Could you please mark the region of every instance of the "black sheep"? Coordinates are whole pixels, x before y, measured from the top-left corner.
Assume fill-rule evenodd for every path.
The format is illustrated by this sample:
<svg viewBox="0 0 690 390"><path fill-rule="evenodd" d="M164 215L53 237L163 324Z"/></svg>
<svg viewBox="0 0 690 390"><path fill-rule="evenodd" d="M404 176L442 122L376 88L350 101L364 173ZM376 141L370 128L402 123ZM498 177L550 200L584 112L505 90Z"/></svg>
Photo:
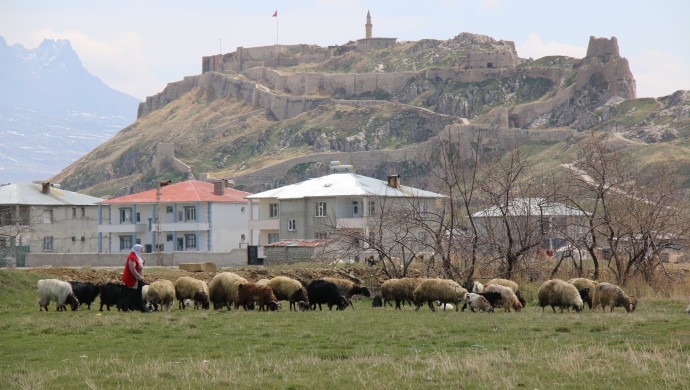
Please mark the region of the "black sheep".
<svg viewBox="0 0 690 390"><path fill-rule="evenodd" d="M376 308L377 307L383 307L383 300L381 296L380 295L376 295L372 300L372 307Z"/></svg>
<svg viewBox="0 0 690 390"><path fill-rule="evenodd" d="M79 305L86 304L89 311L91 305L100 292L99 287L89 282L85 282L71 281L69 282L72 286L73 292L79 301Z"/></svg>
<svg viewBox="0 0 690 390"><path fill-rule="evenodd" d="M322 310L321 305L322 303L327 304L330 311L334 305L337 310L344 310L348 305L348 301L346 297L342 295L341 291L339 289L334 283L321 280L313 280L307 287L307 292L312 310L315 310L318 303L319 307L319 310Z"/></svg>
<svg viewBox="0 0 690 390"><path fill-rule="evenodd" d="M99 311L103 311L104 304L109 312L111 306L116 306L120 311L124 308L128 308L129 304L128 301L129 297L127 293L124 289L126 288L123 284L113 283L107 283L99 286L100 288L100 307Z"/></svg>

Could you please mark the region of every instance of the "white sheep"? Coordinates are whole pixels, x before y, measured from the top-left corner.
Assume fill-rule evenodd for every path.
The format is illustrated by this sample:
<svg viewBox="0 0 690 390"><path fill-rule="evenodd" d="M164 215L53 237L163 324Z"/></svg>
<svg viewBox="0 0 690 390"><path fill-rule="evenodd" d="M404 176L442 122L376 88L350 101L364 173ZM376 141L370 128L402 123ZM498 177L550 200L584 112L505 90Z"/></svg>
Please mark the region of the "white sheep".
<svg viewBox="0 0 690 390"><path fill-rule="evenodd" d="M592 299L592 310L596 310L598 306L601 306L603 311L605 312L606 305L611 307L610 311L612 312L616 306L620 306L624 307L628 313L635 311L636 299L632 300L635 297L630 297L618 286L608 283L599 283L594 290L594 293Z"/></svg>
<svg viewBox="0 0 690 390"><path fill-rule="evenodd" d="M594 289L598 283L596 281L586 278L573 278L567 281L576 287L580 293L583 303L587 303L589 308L592 309L592 298L594 291Z"/></svg>
<svg viewBox="0 0 690 390"><path fill-rule="evenodd" d="M185 309L184 299L193 299L195 306L199 305L204 309L209 309L209 290L208 286L204 281L187 276L182 276L177 279L174 284L175 290L175 297L178 301L180 309Z"/></svg>
<svg viewBox="0 0 690 390"><path fill-rule="evenodd" d="M559 306L562 313L565 308L573 308L577 313L583 310L583 301L578 290L574 285L559 279L553 279L545 282L541 285L537 293L540 307L542 307L542 311L547 306L551 306L555 314L555 306Z"/></svg>
<svg viewBox="0 0 690 390"><path fill-rule="evenodd" d="M153 307L154 311L158 309L158 305L161 305L161 308L170 311L175 297L176 292L174 284L169 280L158 280L151 283L148 287L145 302Z"/></svg>
<svg viewBox="0 0 690 390"><path fill-rule="evenodd" d="M437 300L436 302L435 300L435 305L443 309L443 311L449 310L453 310L454 308L454 306L452 304L448 303L443 303Z"/></svg>
<svg viewBox="0 0 690 390"><path fill-rule="evenodd" d="M472 290L471 292L476 294L483 293L484 291L484 285L480 282L475 280L474 282L473 280Z"/></svg>
<svg viewBox="0 0 690 390"><path fill-rule="evenodd" d="M457 312L459 308L459 304L464 298L467 291L456 282L449 279L423 279L415 289L413 293L413 298L417 311L426 301L432 311L435 311L433 302L437 300L445 303L449 302L454 304Z"/></svg>
<svg viewBox="0 0 690 390"><path fill-rule="evenodd" d="M297 280L284 276L277 276L267 282L266 285L270 287L278 300L288 300L289 302L291 312L294 306L295 311L297 311L299 302L303 302L306 304L299 307L309 307L308 303L309 301L307 291L302 284L302 283Z"/></svg>
<svg viewBox="0 0 690 390"><path fill-rule="evenodd" d="M387 304L392 306L391 301L395 301L396 304L395 309L401 309L401 303L409 302L413 302L413 292L418 285L424 278L407 278L395 279L390 279L384 282L381 286L381 293L383 300L383 306Z"/></svg>
<svg viewBox="0 0 690 390"><path fill-rule="evenodd" d="M209 293L210 300L213 305L214 311L225 307L229 310L237 302L239 285L241 284L248 283L247 279L242 277L237 274L230 272L221 272L213 277L209 285Z"/></svg>
<svg viewBox="0 0 690 390"><path fill-rule="evenodd" d="M53 299L56 303L57 311L66 310L66 304L70 305L73 311L78 309L79 302L73 292L72 285L68 282L55 279L42 279L37 282L38 296L38 304L41 311L44 309L48 312L48 306Z"/></svg>
<svg viewBox="0 0 690 390"><path fill-rule="evenodd" d="M485 293L490 292L497 292L501 294L501 298L500 301L496 302L496 305L504 308L504 311L508 312L512 310L519 311L524 307L513 290L509 287L497 284L490 284L486 283L484 290Z"/></svg>
<svg viewBox="0 0 690 390"><path fill-rule="evenodd" d="M494 308L487 299L483 296L476 293L467 293L465 296L465 300L469 309L473 312L477 309L481 311L490 312L494 312Z"/></svg>

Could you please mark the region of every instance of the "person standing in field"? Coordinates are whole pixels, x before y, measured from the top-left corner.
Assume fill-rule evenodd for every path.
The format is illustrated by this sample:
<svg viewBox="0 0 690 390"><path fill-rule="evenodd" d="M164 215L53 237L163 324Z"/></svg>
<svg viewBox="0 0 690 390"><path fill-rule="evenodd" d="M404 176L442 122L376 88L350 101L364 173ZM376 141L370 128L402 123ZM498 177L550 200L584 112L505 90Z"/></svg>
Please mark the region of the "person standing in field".
<svg viewBox="0 0 690 390"><path fill-rule="evenodd" d="M142 297L142 289L145 282L143 276L143 269L144 261L141 256L144 247L140 244L135 244L132 249L126 260L122 277L122 281L128 288L126 289L128 297L127 302L127 308L130 310L139 310L143 312L146 312Z"/></svg>

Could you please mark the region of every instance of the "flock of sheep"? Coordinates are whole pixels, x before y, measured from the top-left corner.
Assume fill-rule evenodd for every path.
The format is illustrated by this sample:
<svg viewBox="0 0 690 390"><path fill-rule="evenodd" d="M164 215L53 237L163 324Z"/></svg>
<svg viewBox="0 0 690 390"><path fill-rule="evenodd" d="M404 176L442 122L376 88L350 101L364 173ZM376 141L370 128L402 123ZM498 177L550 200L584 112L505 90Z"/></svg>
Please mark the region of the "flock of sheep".
<svg viewBox="0 0 690 390"><path fill-rule="evenodd" d="M314 280L307 284L286 276L278 276L271 279L262 279L254 283L233 272L220 272L213 277L210 283L188 276L181 276L173 282L169 280L156 280L142 289L142 298L149 310L171 310L175 299L180 310L191 306L202 309L242 308L246 310L275 311L281 308L280 301L288 301L290 310L314 310L324 304L330 309L343 310L352 305L352 295L370 296L369 288L347 279L335 278L325 278ZM445 310L454 308L458 311L462 302L462 312L468 307L471 311L492 312L499 307L507 311L520 311L527 303L517 283L506 279L493 279L484 284L477 281L467 288L450 279L430 278L402 278L386 280L381 286L381 296L377 295L372 301L373 307L392 306L399 310L403 304L414 305L417 311L426 303L433 312L438 305ZM579 313L586 303L591 310L622 307L628 312L634 312L638 300L633 296L629 296L619 287L609 283L599 282L584 278L575 278L568 281L553 279L543 283L537 291L538 304L543 309L549 305L555 313L557 306L561 312L572 309ZM58 311L65 310L68 304L74 311L82 304L89 306L100 295L100 310L114 306L119 310L128 311L133 309L124 285L117 283L108 283L99 285L83 282L67 282L56 279L41 279L37 284L40 310L47 310L51 301L55 301Z"/></svg>

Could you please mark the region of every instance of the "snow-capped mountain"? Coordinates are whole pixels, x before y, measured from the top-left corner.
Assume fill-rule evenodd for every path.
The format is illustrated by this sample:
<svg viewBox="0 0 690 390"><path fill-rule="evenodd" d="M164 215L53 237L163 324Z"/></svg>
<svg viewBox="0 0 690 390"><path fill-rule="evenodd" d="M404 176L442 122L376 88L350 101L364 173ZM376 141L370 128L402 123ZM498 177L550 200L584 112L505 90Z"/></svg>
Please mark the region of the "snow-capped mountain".
<svg viewBox="0 0 690 390"><path fill-rule="evenodd" d="M138 99L112 89L87 71L67 40L45 40L35 49L31 50L19 45L8 46L4 38L0 36L0 183L46 180L111 137L136 119Z"/></svg>

